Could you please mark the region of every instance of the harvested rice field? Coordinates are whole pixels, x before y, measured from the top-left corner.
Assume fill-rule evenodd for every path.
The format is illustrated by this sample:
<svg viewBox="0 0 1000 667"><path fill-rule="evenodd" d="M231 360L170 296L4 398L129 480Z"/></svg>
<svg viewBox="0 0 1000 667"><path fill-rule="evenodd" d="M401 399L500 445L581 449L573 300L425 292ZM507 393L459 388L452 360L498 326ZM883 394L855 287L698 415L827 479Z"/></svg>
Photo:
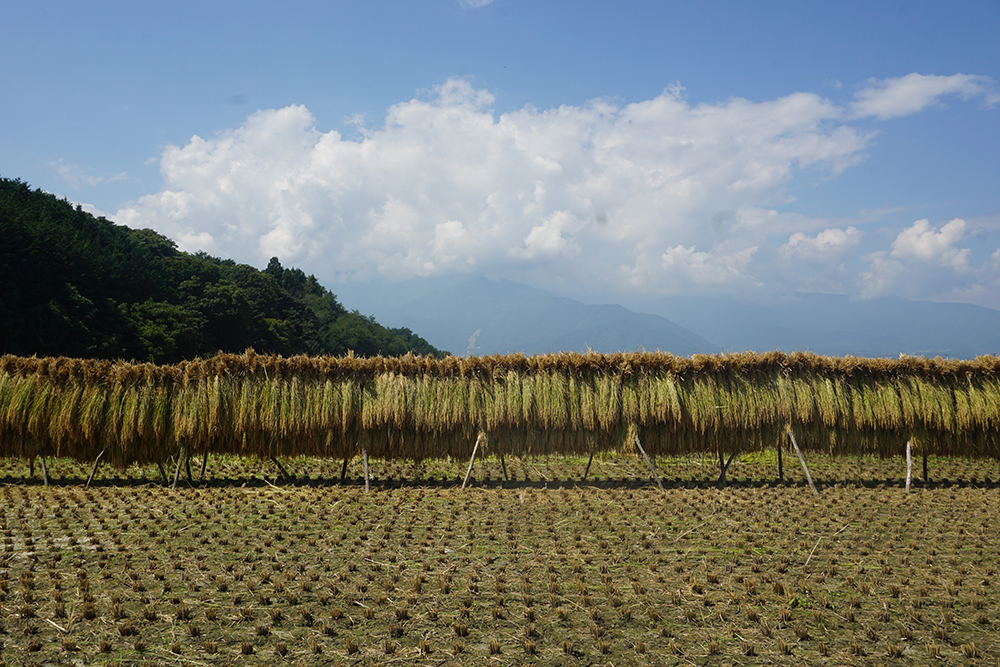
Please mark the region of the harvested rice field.
<svg viewBox="0 0 1000 667"><path fill-rule="evenodd" d="M994 460L929 458L929 483L916 460L912 493L904 492L904 459L807 456L820 493L814 496L795 457L784 454L784 482L778 481L776 453L764 452L733 459L723 488L716 458L656 459L665 490L661 493L640 456L599 453L582 482L587 457L516 458L496 459L477 460L469 487L461 488L468 460L371 461L371 493L365 493L361 459L352 460L340 485L341 462L329 459L280 459L289 479L269 460L211 457L202 482L196 460L193 485L183 475L176 491L163 484L157 466L99 470L91 488L84 487L92 465L48 459L49 486L42 485L39 462L0 459L0 662L13 665L183 664L356 665L846 665L996 664L1000 658L998 591L1000 464Z"/></svg>

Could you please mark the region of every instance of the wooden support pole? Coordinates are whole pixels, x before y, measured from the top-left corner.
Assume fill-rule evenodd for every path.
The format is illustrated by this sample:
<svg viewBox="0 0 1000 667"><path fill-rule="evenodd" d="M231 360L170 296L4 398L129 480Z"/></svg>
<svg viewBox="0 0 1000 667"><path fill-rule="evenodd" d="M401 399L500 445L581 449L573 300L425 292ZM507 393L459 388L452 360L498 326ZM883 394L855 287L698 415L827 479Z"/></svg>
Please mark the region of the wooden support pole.
<svg viewBox="0 0 1000 667"><path fill-rule="evenodd" d="M779 482L783 483L784 481L783 469L782 450L783 449L779 441L777 455L778 453L778 466Z"/></svg>
<svg viewBox="0 0 1000 667"><path fill-rule="evenodd" d="M349 460L349 458L345 457L342 467L340 475L340 484L343 484L345 480Z"/></svg>
<svg viewBox="0 0 1000 667"><path fill-rule="evenodd" d="M509 480L505 463L504 455L502 453L500 456L500 461L502 466L502 470L505 482Z"/></svg>
<svg viewBox="0 0 1000 667"><path fill-rule="evenodd" d="M178 457L175 469L172 486L172 490L176 490L183 458L185 453L187 449L186 445L183 445L178 453Z"/></svg>
<svg viewBox="0 0 1000 667"><path fill-rule="evenodd" d="M731 453L728 459L723 464L723 454L720 449L719 453L720 475L717 482L724 488L727 484L727 478L726 480L727 471L735 455L735 452Z"/></svg>
<svg viewBox="0 0 1000 667"><path fill-rule="evenodd" d="M203 480L207 465L207 461L209 452L207 447L203 457L203 462L201 468L199 480Z"/></svg>
<svg viewBox="0 0 1000 667"><path fill-rule="evenodd" d="M187 478L189 482L189 485L193 486L194 483L190 464L190 451L188 451L185 460L185 465Z"/></svg>
<svg viewBox="0 0 1000 667"><path fill-rule="evenodd" d="M35 457L33 456L29 458L29 476L33 478L34 476L34 467Z"/></svg>
<svg viewBox="0 0 1000 667"><path fill-rule="evenodd" d="M911 489L912 475L912 441L907 440L906 449L906 483L905 487L906 493L909 493Z"/></svg>
<svg viewBox="0 0 1000 667"><path fill-rule="evenodd" d="M47 486L49 485L49 481L47 472L47 468L44 451L44 447L39 450L39 455L41 463L44 485Z"/></svg>
<svg viewBox="0 0 1000 667"><path fill-rule="evenodd" d="M365 491L367 494L370 490L369 463L366 444L363 448L364 474L365 476Z"/></svg>
<svg viewBox="0 0 1000 667"><path fill-rule="evenodd" d="M648 455L642 447L637 435L635 435L634 440L635 444L643 456L651 472L655 479L660 490L665 493L665 490L661 481Z"/></svg>
<svg viewBox="0 0 1000 667"><path fill-rule="evenodd" d="M593 451L590 455L585 471L583 475L583 480L587 480L586 479L593 460L594 454Z"/></svg>
<svg viewBox="0 0 1000 667"><path fill-rule="evenodd" d="M814 494L819 495L819 493L814 484L809 470L803 455L797 444L793 429L790 424L787 427L787 431L793 446L807 479L808 483Z"/></svg>
<svg viewBox="0 0 1000 667"><path fill-rule="evenodd" d="M169 479L165 471L161 462L156 462L163 481L163 484L166 485L169 483Z"/></svg>
<svg viewBox="0 0 1000 667"><path fill-rule="evenodd" d="M483 433L480 432L475 443L474 448L468 468L462 485L462 489L465 489L471 474L479 447L483 437Z"/></svg>
<svg viewBox="0 0 1000 667"><path fill-rule="evenodd" d="M926 453L922 454L923 474L923 480L925 484L929 482L928 473L927 458L928 458Z"/></svg>
<svg viewBox="0 0 1000 667"><path fill-rule="evenodd" d="M99 465L101 459L106 451L105 447L99 454L96 459L89 477L86 483L85 488L89 488L95 475Z"/></svg>

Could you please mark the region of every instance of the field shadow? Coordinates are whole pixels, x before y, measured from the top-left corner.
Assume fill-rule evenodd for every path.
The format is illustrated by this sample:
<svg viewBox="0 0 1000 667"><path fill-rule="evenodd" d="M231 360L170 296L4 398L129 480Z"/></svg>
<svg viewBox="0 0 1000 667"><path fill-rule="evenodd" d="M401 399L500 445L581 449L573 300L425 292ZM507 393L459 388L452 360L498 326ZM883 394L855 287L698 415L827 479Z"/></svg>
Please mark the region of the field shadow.
<svg viewBox="0 0 1000 667"><path fill-rule="evenodd" d="M177 489L290 488L328 488L339 487L365 489L364 477L349 476L343 480L336 476L297 475L293 477L251 476L216 476L190 481L182 476L177 483ZM516 490L527 489L538 490L568 488L611 490L618 489L633 490L658 488L654 479L636 477L585 479L569 477L560 478L504 480L500 479L477 479L472 477L466 487L472 489ZM743 478L731 479L724 485L712 480L667 478L661 480L664 490L791 489L810 490L806 480L753 479ZM373 491L426 488L435 489L462 489L462 477L414 478L410 479L371 477L369 484ZM814 483L820 493L828 487L905 490L905 479L815 479ZM89 485L96 488L171 488L173 481L148 477L120 476L110 475L96 478ZM1000 480L987 478L973 480L952 479L912 480L912 490L960 488L1000 489ZM0 485L45 487L42 478L6 475L0 478ZM71 475L50 477L48 485L54 487L85 487L86 477Z"/></svg>

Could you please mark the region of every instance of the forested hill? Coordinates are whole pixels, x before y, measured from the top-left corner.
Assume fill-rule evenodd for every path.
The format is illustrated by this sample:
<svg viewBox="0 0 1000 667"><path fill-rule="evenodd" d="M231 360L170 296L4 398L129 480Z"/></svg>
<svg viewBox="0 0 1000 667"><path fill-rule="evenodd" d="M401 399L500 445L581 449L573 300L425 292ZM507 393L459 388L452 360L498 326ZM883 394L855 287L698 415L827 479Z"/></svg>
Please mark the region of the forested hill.
<svg viewBox="0 0 1000 667"><path fill-rule="evenodd" d="M236 353L251 347L260 353L338 355L351 351L361 356L441 353L407 328L388 329L355 310L349 311L311 275L283 267L275 257L263 271L225 259L179 251L171 240L151 230L133 230L93 216L52 195L31 188L21 180L0 179L0 354L124 359L170 363L223 351Z"/></svg>

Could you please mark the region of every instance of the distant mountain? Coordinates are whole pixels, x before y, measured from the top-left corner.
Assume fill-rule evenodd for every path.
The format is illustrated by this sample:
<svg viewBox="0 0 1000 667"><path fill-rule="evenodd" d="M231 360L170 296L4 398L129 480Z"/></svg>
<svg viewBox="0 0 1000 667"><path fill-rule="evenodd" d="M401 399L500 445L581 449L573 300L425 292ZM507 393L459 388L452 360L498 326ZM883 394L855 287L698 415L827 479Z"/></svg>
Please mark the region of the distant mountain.
<svg viewBox="0 0 1000 667"><path fill-rule="evenodd" d="M966 359L982 355L1000 353L1000 311L968 304L915 301L896 297L856 300L840 295L806 293L764 304L728 298L669 298L643 303L643 307L669 317L680 324L699 333L728 351L755 350L809 351L819 354L835 356L896 357L900 354Z"/></svg>
<svg viewBox="0 0 1000 667"><path fill-rule="evenodd" d="M502 280L474 278L465 281L453 282L400 304L386 307L378 312L379 319L389 325L405 322L407 326L419 331L431 344L456 354L487 354L516 352L531 354L565 351L593 351L604 352L647 350L663 350L682 356L720 351L718 347L707 340L661 316L633 312L619 305L589 305L521 284Z"/></svg>
<svg viewBox="0 0 1000 667"><path fill-rule="evenodd" d="M378 284L343 286L343 291L353 292L390 326L409 326L420 331L434 345L457 354L489 354L501 352L541 353L550 351L591 349L603 352L641 348L667 350L679 355L725 351L806 351L832 356L897 357L900 353L923 356L967 359L989 354L1000 354L1000 310L965 304L907 300L894 296L860 301L840 295L801 293L763 303L728 297L668 297L629 301L625 305L592 305L513 282L483 278L453 277L409 281L391 286Z"/></svg>

